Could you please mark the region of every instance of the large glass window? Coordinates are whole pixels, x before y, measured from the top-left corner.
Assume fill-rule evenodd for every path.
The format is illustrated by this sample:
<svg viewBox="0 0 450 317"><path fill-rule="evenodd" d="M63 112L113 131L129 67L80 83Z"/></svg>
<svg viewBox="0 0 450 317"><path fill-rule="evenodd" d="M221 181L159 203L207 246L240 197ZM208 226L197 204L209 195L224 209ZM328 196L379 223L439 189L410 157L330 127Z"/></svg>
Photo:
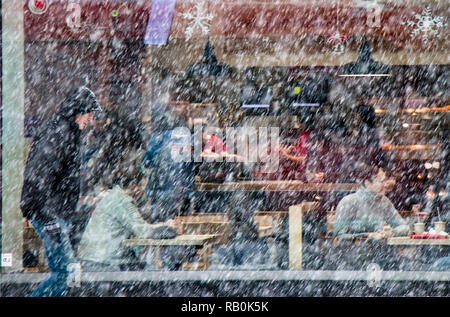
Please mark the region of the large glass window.
<svg viewBox="0 0 450 317"><path fill-rule="evenodd" d="M78 142L70 153L63 146L53 161L62 160L64 172L72 168L67 160L74 159L77 171L43 192L34 188L30 194L37 202L32 213L45 222L43 201L64 197L54 217L70 218L70 247L84 272L139 271L143 273L164 271L251 272L275 271L274 279L285 271L363 271L434 272L450 270L448 133L449 125L448 4L444 1L177 1L173 0L133 1L67 1L29 0L3 4L2 45L2 255L4 272L51 272L41 238L31 215L25 217L21 208L31 148L57 119L67 102L74 109L84 103L67 95L74 88L88 89L101 108L83 130L74 115L68 119L80 129ZM32 178L36 184L47 175L36 174ZM43 160L55 174L54 163Z"/></svg>

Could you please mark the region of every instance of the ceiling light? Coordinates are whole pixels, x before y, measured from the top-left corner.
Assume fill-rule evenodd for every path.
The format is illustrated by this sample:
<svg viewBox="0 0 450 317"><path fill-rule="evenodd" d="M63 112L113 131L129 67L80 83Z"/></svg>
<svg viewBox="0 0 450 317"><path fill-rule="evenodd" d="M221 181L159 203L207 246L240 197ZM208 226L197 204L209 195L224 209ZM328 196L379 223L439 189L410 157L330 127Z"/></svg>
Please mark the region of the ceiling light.
<svg viewBox="0 0 450 317"><path fill-rule="evenodd" d="M208 38L203 54L202 58L200 62L189 65L186 69L186 76L189 78L203 78L207 77L230 76L233 74L233 69L228 65L223 63L219 63L216 58L215 51L213 46L210 42Z"/></svg>
<svg viewBox="0 0 450 317"><path fill-rule="evenodd" d="M383 64L372 59L372 50L365 38L364 42L359 49L359 53L358 58L355 62L348 63L343 66L341 71L338 76L343 77L387 77L392 76L389 66Z"/></svg>

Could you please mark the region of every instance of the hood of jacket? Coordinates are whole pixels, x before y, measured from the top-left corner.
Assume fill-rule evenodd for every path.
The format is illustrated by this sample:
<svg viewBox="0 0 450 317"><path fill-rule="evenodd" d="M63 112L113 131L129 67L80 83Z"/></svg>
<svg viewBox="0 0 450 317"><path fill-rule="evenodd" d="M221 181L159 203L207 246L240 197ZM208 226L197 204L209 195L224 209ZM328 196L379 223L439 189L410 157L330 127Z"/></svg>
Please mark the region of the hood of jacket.
<svg viewBox="0 0 450 317"><path fill-rule="evenodd" d="M61 104L58 114L59 116L67 118L72 118L76 116L81 114L85 114L91 112L97 112L102 110L97 100L95 95L88 87L82 86L83 87L73 88L66 94L65 98Z"/></svg>

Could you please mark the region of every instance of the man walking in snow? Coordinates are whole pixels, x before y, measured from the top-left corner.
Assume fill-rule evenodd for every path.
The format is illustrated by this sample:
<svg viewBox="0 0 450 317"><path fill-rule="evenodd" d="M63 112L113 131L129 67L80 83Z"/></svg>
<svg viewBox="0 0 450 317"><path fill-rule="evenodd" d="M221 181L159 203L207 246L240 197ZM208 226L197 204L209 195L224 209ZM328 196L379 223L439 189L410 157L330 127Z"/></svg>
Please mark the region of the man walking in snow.
<svg viewBox="0 0 450 317"><path fill-rule="evenodd" d="M22 190L21 207L23 216L30 221L43 242L51 274L48 279L41 283L31 296L35 297L48 296L55 297L66 295L67 286L67 278L75 266L76 262L70 241L70 222L76 207L79 196L80 187L79 173L81 161L79 157L81 132L93 119L95 112L102 111L93 92L84 86L69 91L59 110L48 124L43 124L38 131L31 145L24 174L24 181Z"/></svg>

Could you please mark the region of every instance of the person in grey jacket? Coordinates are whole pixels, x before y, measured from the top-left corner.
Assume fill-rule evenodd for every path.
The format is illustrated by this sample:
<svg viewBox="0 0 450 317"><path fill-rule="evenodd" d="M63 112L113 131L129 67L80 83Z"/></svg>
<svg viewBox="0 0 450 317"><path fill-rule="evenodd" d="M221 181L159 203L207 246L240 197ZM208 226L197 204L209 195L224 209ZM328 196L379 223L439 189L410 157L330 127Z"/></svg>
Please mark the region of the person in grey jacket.
<svg viewBox="0 0 450 317"><path fill-rule="evenodd" d="M343 198L339 203L336 209L333 231L334 235L357 234L367 234L368 238L379 240L393 236L407 236L410 232L410 228L406 221L399 214L390 200L384 195L386 190L391 184L382 168L375 168L367 167L368 172L363 182L363 186L358 191Z"/></svg>

